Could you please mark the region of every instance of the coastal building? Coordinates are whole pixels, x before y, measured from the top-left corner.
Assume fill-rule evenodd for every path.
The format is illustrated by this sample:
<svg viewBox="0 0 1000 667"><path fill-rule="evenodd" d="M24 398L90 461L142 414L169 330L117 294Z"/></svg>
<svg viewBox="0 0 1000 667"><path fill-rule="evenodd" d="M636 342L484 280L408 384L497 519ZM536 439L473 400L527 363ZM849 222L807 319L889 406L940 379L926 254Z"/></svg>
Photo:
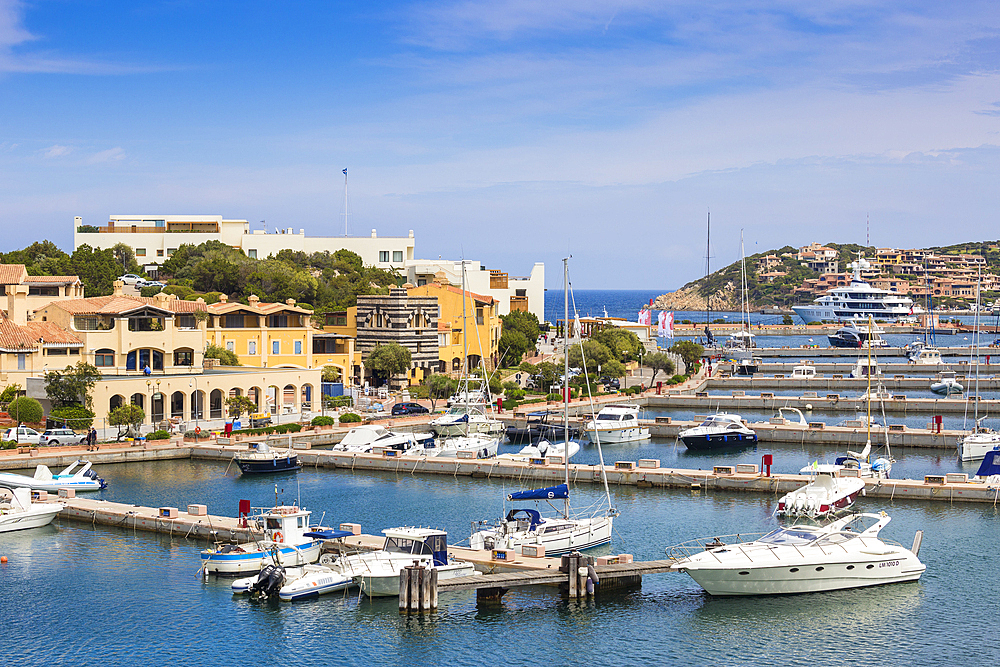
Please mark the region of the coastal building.
<svg viewBox="0 0 1000 667"><path fill-rule="evenodd" d="M770 272L774 268L782 265L782 259L776 255L772 254L768 254L758 259L756 264L758 273Z"/></svg>
<svg viewBox="0 0 1000 667"><path fill-rule="evenodd" d="M81 338L50 322L33 321L18 323L0 313L0 389L14 383L25 389L29 377L36 375L40 376L50 369L63 368L67 365L74 364L81 358L84 348L84 343Z"/></svg>
<svg viewBox="0 0 1000 667"><path fill-rule="evenodd" d="M0 264L0 293L6 297L0 306L13 322L22 324L31 319L35 310L53 301L84 298L84 287L78 276L30 276L23 264Z"/></svg>
<svg viewBox="0 0 1000 667"><path fill-rule="evenodd" d="M357 306L341 311L329 312L325 314L325 322L322 327L322 332L313 333L314 357L319 366L335 366L340 373L341 381L350 382L359 386L364 375L362 354L357 348L358 327Z"/></svg>
<svg viewBox="0 0 1000 667"><path fill-rule="evenodd" d="M486 371L494 370L499 360L498 345L501 331L500 304L494 297L462 289L449 283L448 278L442 275L435 280L418 286L410 285L406 289L411 297L422 297L435 299L439 312L435 330L438 372L458 373L462 371L464 354L468 353L467 369L483 366Z"/></svg>
<svg viewBox="0 0 1000 667"><path fill-rule="evenodd" d="M84 244L103 249L122 243L132 248L139 263L146 265L146 272L153 272L183 244L199 245L210 240L216 240L243 251L249 257L262 259L286 249L310 253L347 249L359 255L364 264L383 269L404 270L406 262L413 260L415 242L412 229L406 237L379 237L374 229L369 236L306 236L305 229L281 228L269 233L267 229L253 229L246 219L224 219L221 215L112 215L105 226L85 226L81 217L74 217L74 249Z"/></svg>
<svg viewBox="0 0 1000 667"><path fill-rule="evenodd" d="M819 273L833 273L837 272L838 265L837 263L838 251L817 243L814 243L800 248L797 257L798 261L803 265Z"/></svg>
<svg viewBox="0 0 1000 667"><path fill-rule="evenodd" d="M361 381L376 384L377 380L366 364L376 346L388 343L396 343L408 349L411 355L409 378L410 383L419 383L424 376L437 371L439 366L438 334L439 302L432 296L413 293L404 288L389 288L389 295L358 295L355 318L357 335L356 347L362 358L359 371Z"/></svg>
<svg viewBox="0 0 1000 667"><path fill-rule="evenodd" d="M491 297L496 301L499 315L506 315L515 310L534 313L540 322L544 322L544 263L534 263L529 276L512 276L499 269L487 269L480 261L466 261L464 287L471 292ZM443 280L449 284L459 288L463 286L462 271L462 261L440 260L414 260L406 263L407 281L417 287Z"/></svg>
<svg viewBox="0 0 1000 667"><path fill-rule="evenodd" d="M249 295L247 304L230 302L224 294L218 303L207 306L208 315L206 338L207 342L235 353L243 365L266 368L273 367L313 368L313 339L314 329L311 324L312 311L296 306L294 300L289 299L284 303L262 303L256 295Z"/></svg>

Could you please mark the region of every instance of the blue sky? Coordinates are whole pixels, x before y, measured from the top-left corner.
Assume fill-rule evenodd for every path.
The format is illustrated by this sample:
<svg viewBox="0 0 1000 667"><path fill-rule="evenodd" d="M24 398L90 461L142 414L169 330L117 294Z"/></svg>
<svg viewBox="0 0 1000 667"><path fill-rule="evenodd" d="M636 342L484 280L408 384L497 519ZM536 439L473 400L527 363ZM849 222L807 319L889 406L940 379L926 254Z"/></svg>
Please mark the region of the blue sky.
<svg viewBox="0 0 1000 667"><path fill-rule="evenodd" d="M1000 6L995 2L621 2L500 0L443 2L97 2L0 0L0 249L9 251L45 237L70 250L73 215L95 225L122 213L219 214L322 235L342 233L343 167L351 169L351 233L401 236L414 229L419 257L468 257L519 276L545 260L550 288L560 285L559 259L570 252L576 287L674 289L703 272L706 210L712 209L714 267L739 259L739 229L744 228L748 253L786 244L864 241L867 216L873 245L911 247L1000 238Z"/></svg>

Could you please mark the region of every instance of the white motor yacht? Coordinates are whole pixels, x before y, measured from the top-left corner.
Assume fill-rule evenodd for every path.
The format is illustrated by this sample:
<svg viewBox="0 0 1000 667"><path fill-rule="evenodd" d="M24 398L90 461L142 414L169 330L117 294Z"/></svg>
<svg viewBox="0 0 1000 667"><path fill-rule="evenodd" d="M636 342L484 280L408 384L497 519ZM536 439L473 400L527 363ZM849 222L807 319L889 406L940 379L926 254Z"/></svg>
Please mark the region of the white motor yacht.
<svg viewBox="0 0 1000 667"><path fill-rule="evenodd" d="M399 592L399 577L401 569L413 565L419 565L437 570L438 581L477 574L473 563L453 559L447 552L447 536L444 531L426 528L395 528L381 531L387 536L382 551L349 556L340 569L346 574L354 572L363 592L370 597L384 597L397 596ZM332 566L336 569L341 558Z"/></svg>
<svg viewBox="0 0 1000 667"><path fill-rule="evenodd" d="M254 508L256 512L248 521L253 528L263 533L260 539L240 544L217 544L215 548L202 550L201 557L205 574L234 575L259 572L269 560L277 559L279 565L298 566L315 562L319 557L322 541L306 535L311 532L309 521L311 512L295 506L280 505L272 508Z"/></svg>
<svg viewBox="0 0 1000 667"><path fill-rule="evenodd" d="M720 449L726 447L755 445L757 441L757 434L745 424L739 415L728 413L719 413L708 417L700 425L680 432L678 436L681 441L688 449L697 450Z"/></svg>
<svg viewBox="0 0 1000 667"><path fill-rule="evenodd" d="M943 365L942 356L939 349L931 347L921 346L913 349L908 355L909 362L918 365Z"/></svg>
<svg viewBox="0 0 1000 667"><path fill-rule="evenodd" d="M0 487L12 488L19 488L23 487L35 490L42 490L55 493L62 489L73 489L77 492L102 490L107 487L106 482L93 471L91 462L83 460L77 460L58 474L53 474L46 465L38 465L33 476L29 477L13 473L0 472Z"/></svg>
<svg viewBox="0 0 1000 667"><path fill-rule="evenodd" d="M430 421L429 426L437 436L454 436L481 433L493 436L500 436L504 434L506 428L502 422L490 416L482 405L455 404L446 413Z"/></svg>
<svg viewBox="0 0 1000 667"><path fill-rule="evenodd" d="M649 428L642 426L639 421L639 406L624 404L612 404L602 408L595 418L586 423L584 431L593 443L598 437L602 443L621 443L647 439L651 436Z"/></svg>
<svg viewBox="0 0 1000 667"><path fill-rule="evenodd" d="M781 516L807 516L813 518L830 516L851 506L865 488L865 481L857 477L840 477L839 473L845 467L837 465L815 463L801 469L800 473L813 477L805 486L784 495L778 502L777 514Z"/></svg>
<svg viewBox="0 0 1000 667"><path fill-rule="evenodd" d="M48 525L65 506L63 503L31 503L31 488L13 488L10 502L0 501L0 533L29 529Z"/></svg>
<svg viewBox="0 0 1000 667"><path fill-rule="evenodd" d="M793 369L791 377L794 379L809 380L817 377L817 372L815 367L811 365L799 365L793 367Z"/></svg>
<svg viewBox="0 0 1000 667"><path fill-rule="evenodd" d="M795 305L791 309L807 323L817 321L835 321L866 320L871 317L887 321L897 321L925 311L921 307L915 306L911 298L883 289L873 287L862 278L862 271L870 269L872 265L860 255L858 260L847 265L854 272L850 285L830 289L827 294L816 299L812 305Z"/></svg>
<svg viewBox="0 0 1000 667"><path fill-rule="evenodd" d="M430 457L453 458L468 456L473 458L484 459L496 456L500 445L500 438L491 436L481 433L470 433L472 434L447 437L438 437L417 446L411 447L400 455L404 457Z"/></svg>
<svg viewBox="0 0 1000 667"><path fill-rule="evenodd" d="M434 435L428 434L406 433L391 431L378 424L371 424L367 425L361 425L351 428L341 441L331 448L334 451L366 453L370 453L376 448L406 451L414 447L422 447L432 443Z"/></svg>
<svg viewBox="0 0 1000 667"><path fill-rule="evenodd" d="M711 595L752 595L787 594L828 591L918 580L926 569L917 556L922 536L921 530L916 533L912 550L879 538L879 533L891 519L886 514L853 514L824 526L799 525L776 529L751 542L728 543L718 537L708 542L688 543L667 549L667 554L675 558L675 568L688 574Z"/></svg>
<svg viewBox="0 0 1000 667"><path fill-rule="evenodd" d="M989 451L1000 447L1000 434L989 428L982 426L982 421L987 417L982 417L977 421L973 432L960 438L957 443L958 458L962 461L973 461L983 459Z"/></svg>
<svg viewBox="0 0 1000 667"><path fill-rule="evenodd" d="M534 444L526 445L516 453L507 453L496 456L501 460L506 460L527 461L533 459L542 459L551 456L563 457L568 449L568 455L571 459L580 449L580 444L571 439L568 448L564 442L554 443L543 439Z"/></svg>
<svg viewBox="0 0 1000 667"><path fill-rule="evenodd" d="M860 327L852 321L840 329L834 334L827 336L832 347L872 349L887 347L888 343L881 336L886 331L873 325Z"/></svg>

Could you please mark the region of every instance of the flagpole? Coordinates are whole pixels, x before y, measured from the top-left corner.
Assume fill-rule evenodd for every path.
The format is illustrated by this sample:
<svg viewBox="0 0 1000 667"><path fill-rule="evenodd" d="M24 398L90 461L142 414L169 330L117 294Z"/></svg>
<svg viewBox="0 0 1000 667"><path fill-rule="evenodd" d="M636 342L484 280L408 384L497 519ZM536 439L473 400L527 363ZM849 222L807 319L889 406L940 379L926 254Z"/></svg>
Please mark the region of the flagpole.
<svg viewBox="0 0 1000 667"><path fill-rule="evenodd" d="M342 171L345 177L344 188L344 228L345 232L343 236L347 237L349 235L348 230L348 168L344 168Z"/></svg>

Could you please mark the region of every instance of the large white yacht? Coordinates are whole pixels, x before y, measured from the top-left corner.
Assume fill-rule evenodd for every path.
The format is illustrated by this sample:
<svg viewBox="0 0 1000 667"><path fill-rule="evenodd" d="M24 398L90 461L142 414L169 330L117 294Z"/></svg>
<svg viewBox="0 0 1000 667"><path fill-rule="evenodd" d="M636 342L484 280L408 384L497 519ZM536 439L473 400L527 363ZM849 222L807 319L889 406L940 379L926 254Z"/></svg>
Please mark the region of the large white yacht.
<svg viewBox="0 0 1000 667"><path fill-rule="evenodd" d="M862 256L847 266L854 271L850 285L832 289L809 305L799 305L792 308L805 322L824 321L867 320L869 316L879 320L894 321L924 312L922 308L915 306L911 298L883 289L873 287L861 278L862 271L869 269L872 265Z"/></svg>

